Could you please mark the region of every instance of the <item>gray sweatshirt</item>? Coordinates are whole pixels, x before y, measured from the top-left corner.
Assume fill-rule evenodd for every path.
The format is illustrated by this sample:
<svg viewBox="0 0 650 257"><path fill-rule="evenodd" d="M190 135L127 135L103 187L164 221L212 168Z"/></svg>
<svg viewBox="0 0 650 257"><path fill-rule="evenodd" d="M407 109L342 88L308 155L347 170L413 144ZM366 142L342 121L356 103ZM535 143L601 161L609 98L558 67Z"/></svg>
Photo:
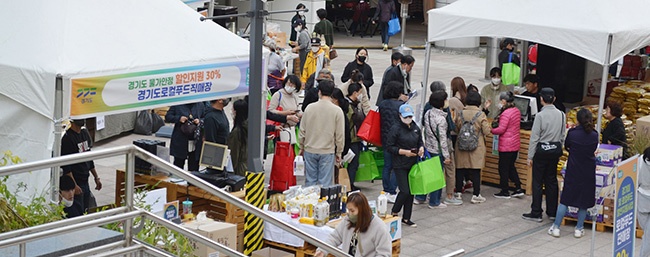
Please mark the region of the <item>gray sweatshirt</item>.
<svg viewBox="0 0 650 257"><path fill-rule="evenodd" d="M641 164L639 167L638 178L638 186L639 196L637 206L637 211L641 213L650 213L650 163L646 162L643 155L639 156Z"/></svg>
<svg viewBox="0 0 650 257"><path fill-rule="evenodd" d="M367 231L364 233L359 233L357 249L354 256L365 257L388 257L392 256L392 245L390 235L385 223L379 217L374 216ZM346 216L336 227L334 231L330 235L326 243L332 246L337 246L345 252L349 251L350 242L354 233L354 228L348 228L348 219ZM318 250L324 252L325 256L329 255L319 248Z"/></svg>
<svg viewBox="0 0 650 257"><path fill-rule="evenodd" d="M566 127L565 115L552 104L543 106L541 111L536 114L531 134L528 152L528 159L532 160L535 154L537 145L540 142L560 142L564 146Z"/></svg>

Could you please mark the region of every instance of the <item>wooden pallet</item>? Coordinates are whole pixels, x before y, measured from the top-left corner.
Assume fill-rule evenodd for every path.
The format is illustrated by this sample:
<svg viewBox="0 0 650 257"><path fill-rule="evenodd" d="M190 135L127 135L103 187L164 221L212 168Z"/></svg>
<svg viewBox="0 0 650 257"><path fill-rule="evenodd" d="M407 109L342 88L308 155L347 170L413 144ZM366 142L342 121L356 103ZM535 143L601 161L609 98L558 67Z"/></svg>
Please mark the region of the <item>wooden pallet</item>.
<svg viewBox="0 0 650 257"><path fill-rule="evenodd" d="M518 158L515 163L523 189L525 190L527 195L532 194L532 171L527 164L527 157L531 131L521 130L520 135L520 140L521 144ZM497 186L500 182L500 178L498 166L499 159L498 155L492 154L493 138L487 136L485 142L486 146L485 161L485 166L481 173L481 181L485 183L496 184ZM514 183L509 182L510 186L515 187Z"/></svg>
<svg viewBox="0 0 650 257"><path fill-rule="evenodd" d="M306 242L303 247L299 247L291 246L280 243L275 242L268 240L264 240L265 247L267 246L289 252L293 254L297 257L303 257L314 256L316 251L316 247ZM399 257L401 250L401 241L402 240L398 239L392 242L392 257ZM328 257L333 257L333 255L329 254Z"/></svg>
<svg viewBox="0 0 650 257"><path fill-rule="evenodd" d="M613 224L609 223L600 222L596 222L596 231L600 232L611 231L613 232ZM564 217L561 224L563 225L567 225L567 223L571 223L572 224L577 223L577 219L569 217ZM643 235L643 231L641 228L637 227L635 233L636 238L641 238ZM584 224L592 224L592 221L585 220Z"/></svg>

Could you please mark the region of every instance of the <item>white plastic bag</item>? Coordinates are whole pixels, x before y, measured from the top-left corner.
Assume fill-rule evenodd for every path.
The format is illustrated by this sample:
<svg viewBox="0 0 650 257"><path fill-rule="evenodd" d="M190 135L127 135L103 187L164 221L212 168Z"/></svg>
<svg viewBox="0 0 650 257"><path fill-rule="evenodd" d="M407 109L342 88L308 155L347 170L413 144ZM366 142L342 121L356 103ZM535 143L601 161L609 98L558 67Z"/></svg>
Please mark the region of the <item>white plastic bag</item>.
<svg viewBox="0 0 650 257"><path fill-rule="evenodd" d="M294 170L293 175L296 176L304 176L305 174L305 166L303 156L299 155L295 157L294 162Z"/></svg>
<svg viewBox="0 0 650 257"><path fill-rule="evenodd" d="M343 156L343 161L347 163L350 163L356 155L350 148L347 153Z"/></svg>
<svg viewBox="0 0 650 257"><path fill-rule="evenodd" d="M280 141L284 142L288 142L291 144L296 144L297 142L296 133L296 129L293 125L292 127L286 128L285 128L279 133L280 135Z"/></svg>

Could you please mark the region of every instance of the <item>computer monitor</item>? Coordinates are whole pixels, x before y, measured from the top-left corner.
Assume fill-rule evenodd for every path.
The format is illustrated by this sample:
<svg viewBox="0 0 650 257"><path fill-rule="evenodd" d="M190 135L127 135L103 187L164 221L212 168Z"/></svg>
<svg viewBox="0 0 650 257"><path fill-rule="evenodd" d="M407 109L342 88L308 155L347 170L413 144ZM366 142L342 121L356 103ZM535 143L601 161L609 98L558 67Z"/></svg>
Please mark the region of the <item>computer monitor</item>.
<svg viewBox="0 0 650 257"><path fill-rule="evenodd" d="M200 161L200 165L205 166L209 169L218 170L224 170L227 164L229 158L230 152L227 145L224 145L206 141L204 141L202 149Z"/></svg>
<svg viewBox="0 0 650 257"><path fill-rule="evenodd" d="M531 97L519 95L515 95L515 97L514 104L516 108L518 108L521 114L521 120L524 121L528 121L532 120L532 117L538 112L537 107L537 102L535 97Z"/></svg>

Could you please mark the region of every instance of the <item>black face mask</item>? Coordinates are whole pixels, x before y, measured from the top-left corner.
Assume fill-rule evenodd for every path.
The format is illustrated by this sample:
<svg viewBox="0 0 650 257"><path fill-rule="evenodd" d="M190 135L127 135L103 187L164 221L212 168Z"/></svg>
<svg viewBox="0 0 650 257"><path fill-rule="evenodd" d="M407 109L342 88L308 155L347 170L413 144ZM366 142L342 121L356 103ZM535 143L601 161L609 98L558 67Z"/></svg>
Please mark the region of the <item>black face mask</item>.
<svg viewBox="0 0 650 257"><path fill-rule="evenodd" d="M365 62L367 58L366 56L358 56L358 61L364 63L365 63Z"/></svg>
<svg viewBox="0 0 650 257"><path fill-rule="evenodd" d="M231 100L230 98L226 98L228 99L223 99L222 102L224 107L226 107L229 103Z"/></svg>

